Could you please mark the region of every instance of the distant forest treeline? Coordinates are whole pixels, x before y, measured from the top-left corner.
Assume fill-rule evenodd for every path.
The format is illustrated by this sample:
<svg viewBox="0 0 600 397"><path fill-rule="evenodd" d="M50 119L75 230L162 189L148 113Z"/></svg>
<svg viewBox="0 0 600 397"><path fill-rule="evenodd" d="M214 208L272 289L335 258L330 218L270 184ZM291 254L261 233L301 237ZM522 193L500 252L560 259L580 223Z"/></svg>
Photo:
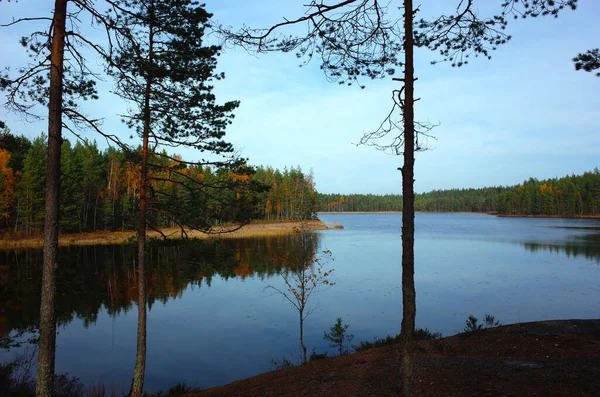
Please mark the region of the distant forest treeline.
<svg viewBox="0 0 600 397"><path fill-rule="evenodd" d="M543 180L531 178L519 185L504 187L488 187L477 189L461 189L437 190L415 195L415 210L426 212L471 212L496 213L510 215L586 216L600 215L600 170L597 168L590 172L586 172L582 175L574 175ZM356 212L401 211L402 199L401 195L345 194L318 194L317 199L319 212Z"/></svg>
<svg viewBox="0 0 600 397"><path fill-rule="evenodd" d="M152 183L161 185L150 186L158 192L151 200L161 200L170 207L195 217L210 217L208 224L218 224L223 219L231 219L230 211L248 211L248 218L274 220L309 219L313 217L316 209L316 195L312 175L303 173L300 168L287 168L282 171L268 167L258 167L243 173L211 167L190 166L183 162L154 171ZM112 148L102 151L93 143L77 142L74 146L66 139L62 147L60 212L61 210L61 232L83 232L99 230L130 230L136 228L140 177L136 159L122 151ZM6 131L0 134L0 228L4 229L3 233L36 234L43 230L47 147L45 137L41 136L31 141L24 137L12 135ZM196 178L204 183L206 198L190 194L182 184L173 183L174 176L161 178L160 172L170 172L168 168L177 170L177 179ZM153 227L175 226L167 217L163 217L158 213L149 214ZM243 179L260 186L252 189L236 189L234 184L227 184L222 181ZM156 162L167 160L156 158ZM179 162L175 156L173 162Z"/></svg>
<svg viewBox="0 0 600 397"><path fill-rule="evenodd" d="M193 196L176 184L161 187L160 191L169 193L153 199L167 200L169 205L196 217L211 216L210 223L220 224L219 213L226 219L231 219L229 211L248 211L250 219L281 220L311 219L318 212L358 212L401 211L402 197L397 195L352 194L348 195L316 193L312 173L305 173L298 167L286 168L282 171L266 166L255 167L253 171L242 174L213 167L192 167L182 162L179 169L183 177L199 178L206 184L208 197ZM67 140L62 147L61 228L62 232L82 232L100 230L130 230L135 228L137 220L136 212L139 195L139 169L132 158L122 151L112 148L101 151L95 143L78 142L73 146ZM600 172L597 168L591 172L540 181L532 178L517 186L464 189L436 190L415 196L415 210L426 212L476 212L515 215L593 216L600 215ZM5 132L0 134L0 226L4 229L3 233L35 234L41 232L44 218L46 145L44 136L31 140ZM243 191L215 187L224 179L245 179L262 187ZM161 218L160 214L153 214L152 223L156 226L175 226L166 218ZM230 196L237 197L243 204L215 211L223 203L232 201ZM210 211L202 212L202 208L210 208Z"/></svg>

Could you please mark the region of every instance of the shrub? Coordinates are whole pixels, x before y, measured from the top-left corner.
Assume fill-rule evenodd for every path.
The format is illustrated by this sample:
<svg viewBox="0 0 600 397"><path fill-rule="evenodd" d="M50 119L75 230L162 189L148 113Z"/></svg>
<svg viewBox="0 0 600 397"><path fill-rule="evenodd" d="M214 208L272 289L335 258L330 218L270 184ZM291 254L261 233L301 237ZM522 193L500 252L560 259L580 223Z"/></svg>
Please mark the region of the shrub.
<svg viewBox="0 0 600 397"><path fill-rule="evenodd" d="M353 345L354 350L357 352L380 347L397 344L400 342L400 333L395 336L391 336L389 335L384 338L375 338L372 342L366 341L362 341L357 345ZM432 332L426 328L424 329L420 328L415 330L413 336L415 340L431 340L438 339L442 338L442 334L438 332Z"/></svg>
<svg viewBox="0 0 600 397"><path fill-rule="evenodd" d="M341 317L338 317L335 324L331 327L329 333L325 332L323 338L331 342L329 346L338 349L339 355L343 355L351 352L351 348L347 347L345 343L350 343L354 337L354 335L348 332L349 325L344 325Z"/></svg>
<svg viewBox="0 0 600 397"><path fill-rule="evenodd" d="M183 383L178 383L178 384L172 387L168 390L165 392L160 392L156 394L150 394L144 393L144 397L180 397L182 396L191 390L191 388L185 384Z"/></svg>
<svg viewBox="0 0 600 397"><path fill-rule="evenodd" d="M315 361L324 359L328 358L328 353L326 352L322 354L318 353L317 354L314 347L308 361Z"/></svg>
<svg viewBox="0 0 600 397"><path fill-rule="evenodd" d="M501 323L495 319L495 317L489 314L484 314L484 320L483 324L479 324L479 320L472 315L469 316L465 324L464 333L471 333L479 331L487 328L496 327L501 325Z"/></svg>
<svg viewBox="0 0 600 397"><path fill-rule="evenodd" d="M280 360L271 360L271 366L273 370L281 370L291 368L297 366L291 360L286 357L282 357L282 359Z"/></svg>

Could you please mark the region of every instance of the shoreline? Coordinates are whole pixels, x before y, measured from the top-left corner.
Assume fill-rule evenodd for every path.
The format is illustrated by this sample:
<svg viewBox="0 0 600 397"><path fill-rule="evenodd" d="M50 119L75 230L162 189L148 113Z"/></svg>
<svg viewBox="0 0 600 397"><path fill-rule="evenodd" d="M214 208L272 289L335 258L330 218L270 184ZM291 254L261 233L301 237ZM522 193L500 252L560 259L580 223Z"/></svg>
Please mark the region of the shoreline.
<svg viewBox="0 0 600 397"><path fill-rule="evenodd" d="M326 215L333 214L331 215L344 214L400 214L403 212L399 211L375 211L371 212L365 211L348 211L326 212L319 212L321 211L315 213L318 215Z"/></svg>
<svg viewBox="0 0 600 397"><path fill-rule="evenodd" d="M497 217L520 218L546 218L567 219L600 219L600 215L542 215L520 214L509 214L489 213L489 214Z"/></svg>
<svg viewBox="0 0 600 397"><path fill-rule="evenodd" d="M333 214L331 215L344 214L402 214L402 211L374 211L370 212L366 211L340 211L336 212L317 212L316 215L326 215ZM490 215L489 213L479 212L455 211L415 211L415 214L462 214L485 215Z"/></svg>
<svg viewBox="0 0 600 397"><path fill-rule="evenodd" d="M189 239L197 239L246 238L294 234L302 230L330 230L344 228L338 225L329 225L320 220L309 220L305 221L257 221L244 226L240 229L232 232L227 232L227 227L216 228L214 233L208 234L197 231L186 230ZM136 231L97 231L93 232L62 234L59 235L59 247L95 245L115 245L128 243L136 238ZM34 249L43 247L43 235L37 235L20 238L0 240L0 250L15 249ZM170 239L176 240L181 238L181 229L174 227L160 229ZM160 238L160 234L154 231L148 231L148 238Z"/></svg>
<svg viewBox="0 0 600 397"><path fill-rule="evenodd" d="M545 218L568 219L600 219L600 215L543 215L521 214L502 214L494 212L478 212L456 211L415 211L415 214L461 214L482 215L486 215L499 217L522 218ZM371 212L363 211L343 211L339 212L317 212L317 215L335 215L358 214L402 214L402 211L375 211Z"/></svg>
<svg viewBox="0 0 600 397"><path fill-rule="evenodd" d="M517 323L431 340L416 341L413 375L413 396L447 396L465 397L477 395L503 396L540 395L567 396L596 396L600 390L596 379L600 373L600 320L588 319L552 320ZM288 397L320 395L325 397L344 396L374 396L397 395L399 359L399 344L393 344L343 356L328 357L289 368L265 373L204 390L192 390L183 395L187 397L218 397L241 396Z"/></svg>

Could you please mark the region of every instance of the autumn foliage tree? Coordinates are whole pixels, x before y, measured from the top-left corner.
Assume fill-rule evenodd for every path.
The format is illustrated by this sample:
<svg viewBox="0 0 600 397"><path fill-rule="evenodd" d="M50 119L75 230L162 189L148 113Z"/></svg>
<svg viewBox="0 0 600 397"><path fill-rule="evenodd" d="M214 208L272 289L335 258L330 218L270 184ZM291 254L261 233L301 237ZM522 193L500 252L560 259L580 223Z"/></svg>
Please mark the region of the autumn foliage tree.
<svg viewBox="0 0 600 397"><path fill-rule="evenodd" d="M13 169L8 166L10 158L10 155L8 151L0 148L0 192L3 192L0 196L0 220L5 220L9 218L11 208L14 206L16 181Z"/></svg>

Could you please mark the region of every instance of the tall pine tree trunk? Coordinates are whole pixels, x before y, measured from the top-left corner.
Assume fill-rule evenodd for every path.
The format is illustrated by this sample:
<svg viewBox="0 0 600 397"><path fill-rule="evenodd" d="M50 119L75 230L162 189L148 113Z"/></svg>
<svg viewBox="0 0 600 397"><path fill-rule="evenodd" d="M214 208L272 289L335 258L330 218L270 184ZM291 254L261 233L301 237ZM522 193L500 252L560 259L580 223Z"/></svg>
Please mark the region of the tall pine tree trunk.
<svg viewBox="0 0 600 397"><path fill-rule="evenodd" d="M406 397L411 396L411 387L413 363L412 350L416 311L416 297L414 281L414 152L415 142L414 119L414 57L413 28L413 0L404 0L405 57L404 86L403 130L404 134L404 163L402 169L402 183L403 201L402 224L402 290L403 312L401 331L401 342L400 390L401 396Z"/></svg>
<svg viewBox="0 0 600 397"><path fill-rule="evenodd" d="M56 290L55 277L57 265L59 218L60 166L61 159L62 127L63 62L64 56L67 4L67 0L56 0L53 22L53 34L51 48L51 57L49 105L48 148L46 188L43 264L40 315L40 332L36 384L36 397L51 397L54 373L56 337L55 298Z"/></svg>
<svg viewBox="0 0 600 397"><path fill-rule="evenodd" d="M142 395L144 382L146 359L146 301L145 268L146 228L146 208L147 200L146 187L148 171L147 159L148 157L148 134L144 130L142 154L141 175L140 198L138 236L138 262L137 266L138 310L137 343L136 357L132 387L130 397L137 397Z"/></svg>
<svg viewBox="0 0 600 397"><path fill-rule="evenodd" d="M150 97L152 85L151 71L148 70L149 75L146 79L143 136L141 167L140 199L139 210L138 241L138 312L137 345L136 359L131 393L130 397L138 397L142 395L145 374L146 358L146 321L145 260L146 236L147 189L148 179L148 165L150 122L151 113L150 110ZM149 58L148 62L150 70L153 60L153 27L150 23L149 44ZM152 11L150 14L152 19Z"/></svg>

